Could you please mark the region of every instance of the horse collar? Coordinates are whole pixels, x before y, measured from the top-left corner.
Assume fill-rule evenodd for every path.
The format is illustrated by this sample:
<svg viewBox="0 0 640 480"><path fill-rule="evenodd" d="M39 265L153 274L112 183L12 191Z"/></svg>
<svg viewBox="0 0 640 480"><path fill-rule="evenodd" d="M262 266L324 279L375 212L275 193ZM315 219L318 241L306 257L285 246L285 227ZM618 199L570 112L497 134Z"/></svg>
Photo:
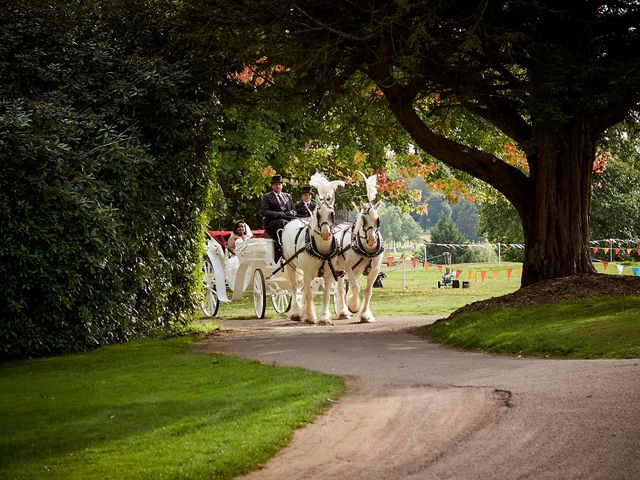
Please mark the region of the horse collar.
<svg viewBox="0 0 640 480"><path fill-rule="evenodd" d="M377 229L376 232L377 248L371 252L366 250L363 245L360 237L354 230L352 233L351 247L354 252L363 257L369 258L373 258L379 256L383 252L384 248L384 244L379 231Z"/></svg>
<svg viewBox="0 0 640 480"><path fill-rule="evenodd" d="M313 257L322 260L329 260L333 258L338 255L340 249L339 245L336 241L335 237L336 236L332 237L332 241L331 250L329 254L323 254L319 252L316 246L314 238L311 235L311 229L307 228L305 235L305 245L307 253Z"/></svg>

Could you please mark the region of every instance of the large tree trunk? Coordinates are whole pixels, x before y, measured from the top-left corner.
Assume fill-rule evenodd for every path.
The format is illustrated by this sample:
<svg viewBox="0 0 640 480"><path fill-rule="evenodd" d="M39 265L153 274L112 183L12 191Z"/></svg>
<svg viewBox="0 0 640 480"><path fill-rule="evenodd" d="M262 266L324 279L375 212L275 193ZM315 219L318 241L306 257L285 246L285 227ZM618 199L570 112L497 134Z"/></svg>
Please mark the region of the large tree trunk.
<svg viewBox="0 0 640 480"><path fill-rule="evenodd" d="M532 131L532 137L525 142L533 147L527 157L530 169L529 176L494 156L470 147L459 144L434 133L422 121L411 106L411 102L404 97L402 87L393 86L387 87L381 86L392 110L402 125L421 148L450 166L467 172L491 185L506 196L516 209L522 221L525 238L525 257L523 267L522 287L542 280L595 271L591 262L588 248L590 203L592 168L595 157L595 129L586 121L577 118L567 124L562 131L539 122Z"/></svg>
<svg viewBox="0 0 640 480"><path fill-rule="evenodd" d="M530 176L529 201L524 205L516 205L522 219L525 239L525 257L523 266L522 287L542 280L595 271L590 259L589 246L589 219L592 167L595 156L595 145L589 126L584 122L576 122L562 135L539 132L536 139L537 148L533 158L528 158L531 169Z"/></svg>

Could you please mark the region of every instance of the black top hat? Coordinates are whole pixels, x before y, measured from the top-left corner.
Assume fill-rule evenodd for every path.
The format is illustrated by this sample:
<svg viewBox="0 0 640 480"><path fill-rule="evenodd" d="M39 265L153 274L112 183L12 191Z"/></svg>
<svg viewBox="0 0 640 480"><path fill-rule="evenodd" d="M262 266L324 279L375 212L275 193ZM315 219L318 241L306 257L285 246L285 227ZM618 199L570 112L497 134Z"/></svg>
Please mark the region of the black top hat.
<svg viewBox="0 0 640 480"><path fill-rule="evenodd" d="M283 183L280 175L274 175L271 180L271 184L278 183Z"/></svg>
<svg viewBox="0 0 640 480"><path fill-rule="evenodd" d="M312 193L311 188L310 186L303 186L302 189L301 193L304 194L310 194Z"/></svg>

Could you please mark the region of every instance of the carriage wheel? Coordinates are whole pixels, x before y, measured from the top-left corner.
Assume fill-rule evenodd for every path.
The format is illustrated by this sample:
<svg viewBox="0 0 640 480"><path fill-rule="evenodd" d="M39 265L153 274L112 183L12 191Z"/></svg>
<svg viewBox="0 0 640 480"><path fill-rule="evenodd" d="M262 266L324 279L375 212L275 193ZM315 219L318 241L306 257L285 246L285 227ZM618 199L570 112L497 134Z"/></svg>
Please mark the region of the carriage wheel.
<svg viewBox="0 0 640 480"><path fill-rule="evenodd" d="M204 278L203 282L205 297L201 305L203 313L206 317L215 317L219 307L219 301L216 290L215 281L215 276L212 264L209 259L205 259L203 266Z"/></svg>
<svg viewBox="0 0 640 480"><path fill-rule="evenodd" d="M271 294L271 299L274 309L278 314L282 314L286 313L290 310L292 302L292 298L290 292L283 290L277 290L276 293Z"/></svg>
<svg viewBox="0 0 640 480"><path fill-rule="evenodd" d="M256 269L253 276L253 296L254 310L258 319L263 319L265 315L266 305L266 287L265 278L263 273L261 269Z"/></svg>

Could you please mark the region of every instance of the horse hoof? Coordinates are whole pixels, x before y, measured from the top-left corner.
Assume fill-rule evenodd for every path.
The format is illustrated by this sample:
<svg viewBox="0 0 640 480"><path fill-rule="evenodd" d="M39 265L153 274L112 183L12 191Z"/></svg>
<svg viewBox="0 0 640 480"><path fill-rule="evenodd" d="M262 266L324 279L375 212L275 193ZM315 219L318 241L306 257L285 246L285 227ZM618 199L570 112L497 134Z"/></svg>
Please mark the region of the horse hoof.
<svg viewBox="0 0 640 480"><path fill-rule="evenodd" d="M292 321L300 322L301 320L301 316L296 314L291 316L290 319Z"/></svg>
<svg viewBox="0 0 640 480"><path fill-rule="evenodd" d="M359 311L359 307L355 309L352 309L352 307L348 306L348 310L353 314L357 313Z"/></svg>
<svg viewBox="0 0 640 480"><path fill-rule="evenodd" d="M305 323L308 324L314 325L318 322L312 319L305 319Z"/></svg>
<svg viewBox="0 0 640 480"><path fill-rule="evenodd" d="M343 312L344 313L340 313L340 316L339 314L338 319L345 320L350 318L350 314Z"/></svg>
<svg viewBox="0 0 640 480"><path fill-rule="evenodd" d="M371 317L361 317L360 319L360 323L371 323L375 322L375 318Z"/></svg>

